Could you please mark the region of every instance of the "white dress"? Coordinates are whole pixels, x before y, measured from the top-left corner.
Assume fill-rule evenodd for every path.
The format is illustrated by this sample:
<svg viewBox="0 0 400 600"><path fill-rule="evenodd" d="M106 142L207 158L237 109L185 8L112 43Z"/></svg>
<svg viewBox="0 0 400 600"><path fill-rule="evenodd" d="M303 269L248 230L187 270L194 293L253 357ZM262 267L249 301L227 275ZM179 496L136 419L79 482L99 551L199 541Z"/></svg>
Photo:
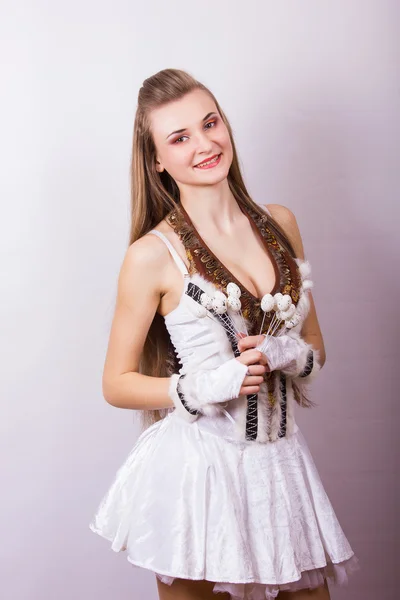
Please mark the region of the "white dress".
<svg viewBox="0 0 400 600"><path fill-rule="evenodd" d="M110 541L112 550L118 552L124 550L130 563L153 571L163 582L170 584L177 578L215 581L214 592L229 592L233 600L273 600L280 591L322 586L325 578L335 583L345 584L349 574L359 568L359 563L339 523L322 483L303 435L295 421L290 434L273 442L260 443L238 440L235 431L235 416L245 398L241 397L228 403L227 410L218 416L201 416L194 422L186 422L173 409L166 417L143 432L122 465L90 524L91 530ZM190 303L195 302L184 294L191 279L183 262L166 237L156 230L151 230L165 242L184 278L183 292L178 306L165 317L165 323L182 365L181 374L194 361L205 368L216 367L233 356L230 346L220 342L227 337L219 322L211 318L195 318Z"/></svg>

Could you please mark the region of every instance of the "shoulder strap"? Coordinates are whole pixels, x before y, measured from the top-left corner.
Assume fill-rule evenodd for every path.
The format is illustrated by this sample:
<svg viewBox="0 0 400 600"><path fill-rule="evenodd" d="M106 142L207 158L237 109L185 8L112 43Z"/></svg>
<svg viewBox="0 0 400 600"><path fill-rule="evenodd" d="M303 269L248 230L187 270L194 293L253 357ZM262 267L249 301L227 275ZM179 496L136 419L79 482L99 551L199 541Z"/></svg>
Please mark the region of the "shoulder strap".
<svg viewBox="0 0 400 600"><path fill-rule="evenodd" d="M185 275L189 273L183 261L171 243L165 235L157 230L153 229L148 232L154 234L162 240L168 248L174 260L182 274Z"/></svg>
<svg viewBox="0 0 400 600"><path fill-rule="evenodd" d="M263 210L265 211L268 216L272 216L271 213L265 204L261 205Z"/></svg>

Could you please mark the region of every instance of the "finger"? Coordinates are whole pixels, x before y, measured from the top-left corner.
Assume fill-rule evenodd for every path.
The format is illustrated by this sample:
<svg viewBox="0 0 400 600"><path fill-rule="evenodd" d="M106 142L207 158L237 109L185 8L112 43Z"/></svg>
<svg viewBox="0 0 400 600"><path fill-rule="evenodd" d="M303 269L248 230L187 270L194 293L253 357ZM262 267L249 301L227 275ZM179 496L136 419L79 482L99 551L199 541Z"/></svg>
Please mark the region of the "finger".
<svg viewBox="0 0 400 600"><path fill-rule="evenodd" d="M247 386L251 386L260 385L262 382L263 384L263 377L261 376L257 376L249 375L251 376L246 376L243 381L242 385Z"/></svg>
<svg viewBox="0 0 400 600"><path fill-rule="evenodd" d="M267 358L264 353L263 353L258 350L252 349L249 349L240 354L240 356L236 357L239 361L248 366L252 364L260 364L264 365L267 364Z"/></svg>
<svg viewBox="0 0 400 600"><path fill-rule="evenodd" d="M246 336L241 338L238 343L238 347L241 352L246 350L247 349L254 348L264 340L264 336L262 335L255 335L251 336Z"/></svg>
<svg viewBox="0 0 400 600"><path fill-rule="evenodd" d="M242 387L240 390L239 395L245 395L258 394L260 390L260 386L242 386Z"/></svg>
<svg viewBox="0 0 400 600"><path fill-rule="evenodd" d="M261 353L261 356L259 360L259 363L268 367L268 371L269 369L268 364L268 360L267 356L263 353Z"/></svg>
<svg viewBox="0 0 400 600"><path fill-rule="evenodd" d="M266 365L256 364L252 364L254 365L249 365L248 370L248 374L251 375L263 375L266 371L267 373L268 366Z"/></svg>
<svg viewBox="0 0 400 600"><path fill-rule="evenodd" d="M247 336L246 335L244 332L237 332L237 334L236 334L239 339L241 339Z"/></svg>

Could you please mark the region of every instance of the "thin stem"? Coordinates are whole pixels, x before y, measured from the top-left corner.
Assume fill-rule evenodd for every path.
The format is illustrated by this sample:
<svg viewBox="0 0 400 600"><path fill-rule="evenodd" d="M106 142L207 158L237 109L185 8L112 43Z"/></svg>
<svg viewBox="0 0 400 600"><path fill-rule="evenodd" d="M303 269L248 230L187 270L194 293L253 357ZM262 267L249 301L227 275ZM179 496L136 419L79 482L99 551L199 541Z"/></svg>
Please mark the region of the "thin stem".
<svg viewBox="0 0 400 600"><path fill-rule="evenodd" d="M265 312L264 312L262 321L259 333L260 336L262 332L262 331L265 318L266 314Z"/></svg>
<svg viewBox="0 0 400 600"><path fill-rule="evenodd" d="M244 328L244 331L246 334L247 337L249 335L246 324L245 319L243 315L241 308L240 311L240 316L241 316Z"/></svg>

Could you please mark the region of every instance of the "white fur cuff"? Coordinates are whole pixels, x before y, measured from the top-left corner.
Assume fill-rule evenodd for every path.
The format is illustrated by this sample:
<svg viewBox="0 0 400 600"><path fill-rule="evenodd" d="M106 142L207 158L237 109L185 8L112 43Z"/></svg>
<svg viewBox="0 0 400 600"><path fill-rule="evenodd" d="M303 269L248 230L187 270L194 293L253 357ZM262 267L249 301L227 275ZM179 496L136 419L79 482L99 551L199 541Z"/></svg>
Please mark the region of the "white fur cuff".
<svg viewBox="0 0 400 600"><path fill-rule="evenodd" d="M181 382L181 388L184 395L185 403L189 410L197 410L204 414L211 415L211 416L221 412L221 408L224 408L226 402L239 396L243 381L246 376L248 367L235 358L232 358L214 369L198 370L194 372L187 373L187 375Z"/></svg>
<svg viewBox="0 0 400 600"><path fill-rule="evenodd" d="M306 364L303 370L299 375L301 381L306 384L311 383L316 377L321 369L320 360L320 353L318 350L312 349L308 355Z"/></svg>
<svg viewBox="0 0 400 600"><path fill-rule="evenodd" d="M199 414L193 414L183 405L180 397L177 390L177 385L179 380L180 374L173 374L170 379L169 389L168 393L174 404L178 416L188 422L194 422L198 418Z"/></svg>
<svg viewBox="0 0 400 600"><path fill-rule="evenodd" d="M320 369L319 358L319 352L313 349L312 345L306 342L300 335L300 334L294 331L290 331L287 336L297 341L298 349L296 359L288 367L281 369L284 374L292 378L301 378L302 383L308 383L313 379L314 379Z"/></svg>

